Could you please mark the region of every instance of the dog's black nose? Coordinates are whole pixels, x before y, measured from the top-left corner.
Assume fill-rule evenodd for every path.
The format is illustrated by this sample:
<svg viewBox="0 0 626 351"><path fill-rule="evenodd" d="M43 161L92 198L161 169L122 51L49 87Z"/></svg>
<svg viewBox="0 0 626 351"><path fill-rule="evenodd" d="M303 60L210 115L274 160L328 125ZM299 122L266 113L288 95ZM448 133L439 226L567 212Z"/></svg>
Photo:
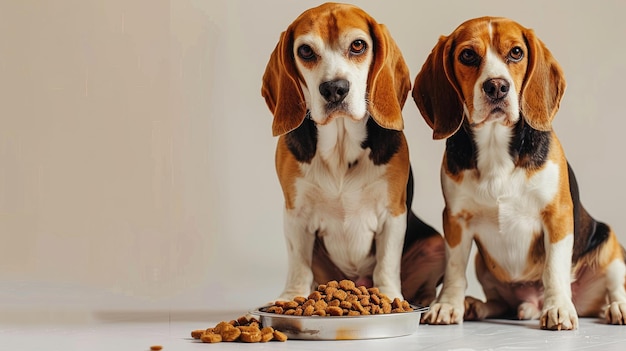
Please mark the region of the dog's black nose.
<svg viewBox="0 0 626 351"><path fill-rule="evenodd" d="M319 90L321 94L327 102L332 103L338 103L344 100L348 93L350 88L350 84L348 80L342 79L338 79L336 80L328 81L323 83L319 85Z"/></svg>
<svg viewBox="0 0 626 351"><path fill-rule="evenodd" d="M498 100L504 98L508 94L509 88L509 84L505 79L499 78L487 79L483 84L482 88L486 95L492 99Z"/></svg>

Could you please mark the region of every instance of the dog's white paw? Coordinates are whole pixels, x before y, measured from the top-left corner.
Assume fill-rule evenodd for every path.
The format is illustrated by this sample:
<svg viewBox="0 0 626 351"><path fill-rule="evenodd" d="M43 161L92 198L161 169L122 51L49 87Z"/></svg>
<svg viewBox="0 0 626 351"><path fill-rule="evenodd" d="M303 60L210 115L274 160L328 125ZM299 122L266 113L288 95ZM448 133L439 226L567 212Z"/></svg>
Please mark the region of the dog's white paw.
<svg viewBox="0 0 626 351"><path fill-rule="evenodd" d="M518 319L523 320L529 320L538 319L541 315L541 311L536 303L528 302L524 302L518 306L517 313Z"/></svg>
<svg viewBox="0 0 626 351"><path fill-rule="evenodd" d="M421 320L422 323L431 324L447 325L450 324L461 324L463 321L464 311L464 307L462 304L458 306L448 303L442 303L436 302L431 305L429 311L425 313Z"/></svg>
<svg viewBox="0 0 626 351"><path fill-rule="evenodd" d="M560 303L546 304L542 313L540 320L540 326L542 329L555 330L572 330L578 328L578 318L577 313L573 304L569 299Z"/></svg>
<svg viewBox="0 0 626 351"><path fill-rule="evenodd" d="M605 318L607 323L617 325L626 325L626 303L613 302L606 306L605 313Z"/></svg>
<svg viewBox="0 0 626 351"><path fill-rule="evenodd" d="M388 297L392 300L396 299L394 298L399 298L400 300L404 300L404 298L400 290L392 288L384 287L380 286L382 287L378 287L379 291Z"/></svg>

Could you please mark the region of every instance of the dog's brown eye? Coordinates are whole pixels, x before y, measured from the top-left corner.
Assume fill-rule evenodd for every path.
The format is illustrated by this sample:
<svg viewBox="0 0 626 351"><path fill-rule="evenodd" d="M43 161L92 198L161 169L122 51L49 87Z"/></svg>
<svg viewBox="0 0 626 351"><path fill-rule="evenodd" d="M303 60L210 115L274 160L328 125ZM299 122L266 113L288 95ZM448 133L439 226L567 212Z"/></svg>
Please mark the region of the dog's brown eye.
<svg viewBox="0 0 626 351"><path fill-rule="evenodd" d="M524 57L524 53L522 49L519 47L515 47L509 52L508 57L508 59L513 62L519 62Z"/></svg>
<svg viewBox="0 0 626 351"><path fill-rule="evenodd" d="M304 44L304 45L299 46L297 52L299 57L305 60L311 60L315 58L315 53L312 48L308 45Z"/></svg>
<svg viewBox="0 0 626 351"><path fill-rule="evenodd" d="M353 54L362 54L365 50L367 46L367 44L362 40L357 40L353 41L350 48L350 52Z"/></svg>
<svg viewBox="0 0 626 351"><path fill-rule="evenodd" d="M462 64L470 66L478 66L480 62L480 56L474 51L470 49L465 49L460 53L459 58L459 60Z"/></svg>

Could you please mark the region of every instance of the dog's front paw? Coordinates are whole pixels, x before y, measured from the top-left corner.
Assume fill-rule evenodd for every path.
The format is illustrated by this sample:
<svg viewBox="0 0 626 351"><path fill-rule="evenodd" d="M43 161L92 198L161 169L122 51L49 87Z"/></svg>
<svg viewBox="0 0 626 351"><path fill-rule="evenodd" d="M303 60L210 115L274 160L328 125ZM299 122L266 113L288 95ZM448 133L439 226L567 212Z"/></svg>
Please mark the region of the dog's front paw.
<svg viewBox="0 0 626 351"><path fill-rule="evenodd" d="M399 298L400 300L404 300L401 289L400 281L394 282L396 281L385 281L381 279L375 280L374 278L373 283L373 287L377 288L380 292L388 297L392 300Z"/></svg>
<svg viewBox="0 0 626 351"><path fill-rule="evenodd" d="M578 328L578 316L573 303L568 300L561 303L556 303L544 306L540 320L540 326L542 329L555 330L572 330Z"/></svg>
<svg viewBox="0 0 626 351"><path fill-rule="evenodd" d="M517 311L517 315L519 320L530 320L537 319L541 316L541 312L539 308L536 303L528 302L524 302L519 305Z"/></svg>
<svg viewBox="0 0 626 351"><path fill-rule="evenodd" d="M405 299L404 298L400 290L398 289L394 289L386 287L378 287L379 291L383 294L385 295L392 300L396 298L400 299L401 301Z"/></svg>
<svg viewBox="0 0 626 351"><path fill-rule="evenodd" d="M464 308L462 304L458 306L448 303L444 303L436 302L431 305L429 311L425 313L421 320L422 323L429 324L437 324L441 325L456 324L461 324L463 321L464 312Z"/></svg>
<svg viewBox="0 0 626 351"><path fill-rule="evenodd" d="M484 302L480 300L470 296L466 296L465 301L465 308L463 320L484 320L488 314L488 310L487 306Z"/></svg>
<svg viewBox="0 0 626 351"><path fill-rule="evenodd" d="M617 325L626 325L626 303L613 302L606 306L605 316L607 323Z"/></svg>

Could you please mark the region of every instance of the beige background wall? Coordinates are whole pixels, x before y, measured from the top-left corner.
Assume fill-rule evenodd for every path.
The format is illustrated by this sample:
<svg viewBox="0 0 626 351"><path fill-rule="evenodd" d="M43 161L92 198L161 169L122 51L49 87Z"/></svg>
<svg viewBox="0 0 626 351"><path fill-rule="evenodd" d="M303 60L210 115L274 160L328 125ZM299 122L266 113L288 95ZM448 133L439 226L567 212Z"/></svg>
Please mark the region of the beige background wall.
<svg viewBox="0 0 626 351"><path fill-rule="evenodd" d="M46 311L50 317L73 310L178 309L224 310L252 308L273 298L281 291L286 271L282 224L282 197L273 167L275 139L271 135L271 117L260 95L261 76L281 31L300 13L318 1L194 1L190 0L100 1L0 1L0 309ZM623 132L626 123L623 110L626 69L624 44L626 3L622 1L384 1L353 1L387 26L403 51L414 78L440 34L448 34L463 20L484 15L508 16L534 29L564 67L569 85L555 126L578 177L585 206L597 217L611 223L626 244ZM442 203L438 173L444 143L430 140L430 132L410 98L404 109L412 162L417 182L414 209L427 221L440 230ZM469 293L483 295L472 278Z"/></svg>

